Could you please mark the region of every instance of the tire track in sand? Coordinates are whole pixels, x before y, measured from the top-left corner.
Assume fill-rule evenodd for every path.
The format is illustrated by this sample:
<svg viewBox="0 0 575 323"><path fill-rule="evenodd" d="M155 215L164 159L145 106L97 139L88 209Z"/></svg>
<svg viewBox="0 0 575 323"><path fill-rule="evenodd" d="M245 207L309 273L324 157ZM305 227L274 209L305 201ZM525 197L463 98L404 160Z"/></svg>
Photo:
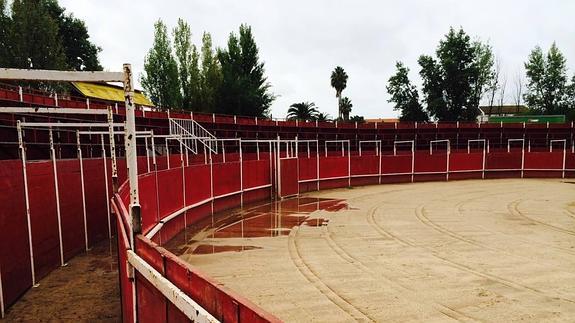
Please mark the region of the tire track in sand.
<svg viewBox="0 0 575 323"><path fill-rule="evenodd" d="M533 223L539 224L548 228L555 231L570 235L575 236L575 231L566 229L561 227L544 222L530 217L525 215L524 212L521 212L518 207L522 200L523 199L519 199L508 204L508 209L512 215L526 220Z"/></svg>
<svg viewBox="0 0 575 323"><path fill-rule="evenodd" d="M322 229L324 234L323 236L333 251L343 260L375 278L383 278L387 284L395 290L400 297L404 298L414 303L424 304L433 308L444 315L452 319L463 322L476 321L482 322L481 320L469 316L446 305L433 301L431 302L418 297L416 292L414 290L394 281L387 276L380 272L378 273L374 271L366 265L360 260L349 253L332 238L332 234L328 226L323 226Z"/></svg>
<svg viewBox="0 0 575 323"><path fill-rule="evenodd" d="M299 251L297 240L297 235L299 231L299 227L295 226L291 231L288 237L288 246L290 258L297 268L300 273L321 293L325 296L333 303L355 320L364 322L369 321L375 321L375 319L371 318L368 314L360 310L329 286L328 284L321 280L320 276L305 262Z"/></svg>
<svg viewBox="0 0 575 323"><path fill-rule="evenodd" d="M384 236L391 237L404 246L422 249L428 251L428 254L437 259L453 267L480 277L491 280L512 288L530 292L548 298L552 298L571 303L575 303L575 301L567 298L551 296L537 289L504 278L496 275L479 271L468 266L454 261L444 256L442 256L435 250L431 248L413 243L384 228L375 220L374 214L380 206L377 206L373 212L368 214L368 222L374 225L374 228Z"/></svg>

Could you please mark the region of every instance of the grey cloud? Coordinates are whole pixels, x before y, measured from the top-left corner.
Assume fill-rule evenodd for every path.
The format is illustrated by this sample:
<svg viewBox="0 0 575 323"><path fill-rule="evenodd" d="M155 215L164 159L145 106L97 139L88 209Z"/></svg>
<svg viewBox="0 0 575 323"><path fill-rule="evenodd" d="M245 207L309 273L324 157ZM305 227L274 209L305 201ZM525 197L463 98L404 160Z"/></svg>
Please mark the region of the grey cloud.
<svg viewBox="0 0 575 323"><path fill-rule="evenodd" d="M150 1L102 0L98 1L76 0L60 0L61 4L77 16L85 20L95 42L104 49L101 55L103 65L110 70L119 68L123 62L131 62L139 75L142 69L144 56L151 45L154 21L161 18L171 27L180 16L190 23L197 44L203 31L210 31L217 46L224 46L229 33L237 30L240 23L247 23L253 27L261 58L266 64L267 75L278 97L273 106L273 116L284 117L290 103L302 101L313 101L325 112L336 115L336 98L329 82L330 71L337 65L343 66L349 74L349 82L344 94L352 99L355 108L352 113L373 117L395 116L384 86L394 70L395 61L400 60L410 66L412 78L417 79L417 57L422 54L432 54L438 42L451 26L461 26L470 34L483 40L489 40L503 64L503 71L509 80L513 79L533 47L538 44L546 48L555 40L568 60L572 75L575 64L575 25L572 21L575 10L575 1L566 0L546 1L466 0L348 1L257 1L253 0L193 1Z"/></svg>

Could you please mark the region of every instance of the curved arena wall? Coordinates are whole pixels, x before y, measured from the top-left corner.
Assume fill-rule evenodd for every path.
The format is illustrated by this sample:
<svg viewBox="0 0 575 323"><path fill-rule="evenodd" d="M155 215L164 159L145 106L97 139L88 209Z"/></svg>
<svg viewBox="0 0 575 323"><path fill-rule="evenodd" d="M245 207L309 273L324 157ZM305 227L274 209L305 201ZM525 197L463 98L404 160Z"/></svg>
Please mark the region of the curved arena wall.
<svg viewBox="0 0 575 323"><path fill-rule="evenodd" d="M575 154L565 149L543 152L533 152L511 148L503 151L489 151L482 149L458 151L437 150L421 151L402 151L391 154L373 153L336 153L298 157L291 157L284 153L280 156L262 155L258 161L247 155L226 158L226 162L195 165L139 175L139 185L143 233L135 237L135 252L165 278L205 309L217 320L238 322L265 321L277 321L274 316L260 309L249 301L221 286L215 281L161 247L161 245L186 227L194 224L218 211L240 206L241 204L270 198L276 194L287 197L308 191L359 185L427 181L439 181L463 179L541 177L575 177ZM137 273L132 281L127 267L120 267L121 278L123 313L125 321L132 321L135 316L141 321L166 322L175 318L185 320L183 313L145 278ZM129 251L129 240L128 189L125 183L114 198L119 230L119 254L122 264L127 259Z"/></svg>

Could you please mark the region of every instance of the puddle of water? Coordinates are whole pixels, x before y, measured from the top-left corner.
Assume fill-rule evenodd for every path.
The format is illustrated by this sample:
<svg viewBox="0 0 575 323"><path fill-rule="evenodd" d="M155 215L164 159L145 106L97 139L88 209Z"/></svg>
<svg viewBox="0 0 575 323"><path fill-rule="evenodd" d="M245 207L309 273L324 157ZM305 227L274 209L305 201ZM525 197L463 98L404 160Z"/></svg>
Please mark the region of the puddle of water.
<svg viewBox="0 0 575 323"><path fill-rule="evenodd" d="M187 254L207 254L232 251L241 251L259 249L259 247L249 246L219 245L213 245L203 239L220 239L288 236L293 227L303 225L319 227L327 224L329 220L323 218L309 219L311 213L320 210L335 212L350 209L344 199L330 199L307 197L262 203L226 211L213 215L213 221L211 216L179 233L176 237L166 244L165 247L178 255Z"/></svg>

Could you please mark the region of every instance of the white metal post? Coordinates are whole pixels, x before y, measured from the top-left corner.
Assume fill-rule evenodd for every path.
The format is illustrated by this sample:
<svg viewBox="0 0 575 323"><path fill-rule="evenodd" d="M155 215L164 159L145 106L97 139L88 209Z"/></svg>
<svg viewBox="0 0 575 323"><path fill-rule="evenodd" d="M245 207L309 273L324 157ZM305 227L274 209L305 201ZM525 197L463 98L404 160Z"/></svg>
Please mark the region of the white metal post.
<svg viewBox="0 0 575 323"><path fill-rule="evenodd" d="M20 120L17 120L17 128L18 134L19 148L21 156L24 186L25 198L26 214L27 222L28 236L30 259L31 275L33 288L38 286L38 285L35 279L35 266L34 261L33 242L31 220L30 209L29 194L29 190L27 180L26 156L26 152L24 147L23 140L21 122Z"/></svg>
<svg viewBox="0 0 575 323"><path fill-rule="evenodd" d="M271 141L269 141L269 151L270 171L270 199L273 199L274 197L273 195L274 191L273 184L274 180L273 169L273 146Z"/></svg>
<svg viewBox="0 0 575 323"><path fill-rule="evenodd" d="M111 223L110 200L109 193L108 176L107 161L106 157L105 144L104 135L101 135L101 141L102 157L104 166L105 192L106 199L107 213L108 235L108 236L110 240L112 236Z"/></svg>
<svg viewBox="0 0 575 323"><path fill-rule="evenodd" d="M299 175L300 177L299 164L299 150L298 141L298 137L296 134L295 141L295 151L296 165L297 169L296 170L296 174L298 193L297 192L299 198L300 190L300 180Z"/></svg>
<svg viewBox="0 0 575 323"><path fill-rule="evenodd" d="M214 190L213 171L213 165L212 152L210 148L208 151L209 155L210 175L210 189L211 205L212 225L213 225L214 204Z"/></svg>
<svg viewBox="0 0 575 323"><path fill-rule="evenodd" d="M83 216L84 231L85 241L85 250L88 251L89 249L88 233L87 226L87 213L86 209L85 188L84 173L83 168L82 149L81 151L80 134L77 130L77 155L79 162L80 171L81 187L82 198Z"/></svg>
<svg viewBox="0 0 575 323"><path fill-rule="evenodd" d="M447 145L448 143L447 158L447 164L446 177L446 181L449 181L450 162L450 152L451 148L450 146L450 142L448 139Z"/></svg>
<svg viewBox="0 0 575 323"><path fill-rule="evenodd" d="M137 165L136 133L135 120L134 91L133 78L131 66L130 64L123 64L124 78L124 89L126 113L125 143L126 149L126 155L130 192L130 213L132 226L131 239L131 246L134 247L134 234L141 233L141 223L138 182Z"/></svg>
<svg viewBox="0 0 575 323"><path fill-rule="evenodd" d="M551 140L549 145L550 147L550 152L553 152L553 143L559 142L563 143L563 151L562 170L562 178L565 178L566 166L566 162L567 144L567 140L565 139L562 139L558 140Z"/></svg>
<svg viewBox="0 0 575 323"><path fill-rule="evenodd" d="M165 138L165 146L167 162L167 169L170 169L170 156L169 149L168 140L169 139Z"/></svg>
<svg viewBox="0 0 575 323"><path fill-rule="evenodd" d="M515 142L521 142L522 144L521 165L521 178L525 177L524 176L524 168L525 150L525 140L523 139L508 139L508 154L510 151L510 144L512 141Z"/></svg>
<svg viewBox="0 0 575 323"><path fill-rule="evenodd" d="M112 109L109 105L108 110L108 127L109 135L110 149L110 153L112 172L112 181L113 193L117 193L119 188L117 168L116 157L115 139L113 121L113 114Z"/></svg>
<svg viewBox="0 0 575 323"><path fill-rule="evenodd" d="M241 207L243 207L244 201L244 196L243 177L243 159L242 142L240 137L239 142L239 154L240 174L240 191ZM243 225L243 220L242 223Z"/></svg>
<svg viewBox="0 0 575 323"><path fill-rule="evenodd" d="M316 190L319 191L320 187L320 164L319 145L319 141L317 141L316 144L316 164L317 162L316 169L316 174L317 182L316 180L317 185L316 186Z"/></svg>
<svg viewBox="0 0 575 323"><path fill-rule="evenodd" d="M148 142L148 138L144 136L145 144L146 157L147 169L148 174L150 171L150 162L149 157Z"/></svg>
<svg viewBox="0 0 575 323"><path fill-rule="evenodd" d="M415 155L414 156L415 148L414 146L415 144L413 141L411 146L412 158L412 169L411 182L414 182L414 178L415 172L414 163Z"/></svg>
<svg viewBox="0 0 575 323"><path fill-rule="evenodd" d="M446 181L450 180L449 179L449 168L450 148L450 140L446 139L442 139L444 140L434 140L430 141L430 155L434 154L433 153L433 144L436 143L445 142L447 145L447 151L446 158L447 156L446 167ZM468 149L469 152L469 147ZM469 142L468 145L469 146Z"/></svg>
<svg viewBox="0 0 575 323"><path fill-rule="evenodd" d="M65 266L63 249L62 230L61 216L60 203L58 182L58 178L56 156L53 141L53 132L51 126L49 129L49 135L50 153L52 162L54 179L55 194L56 204L56 208L58 228L58 234L59 242L60 256L61 266Z"/></svg>
<svg viewBox="0 0 575 323"><path fill-rule="evenodd" d="M183 203L182 208L184 208L187 206L186 199L186 186L185 167L184 158L182 154L183 154L183 140L180 136L180 156L181 160L182 178L182 185L183 199ZM183 216L184 220L184 230L187 226L187 217L185 212ZM186 149L186 161L187 159L187 147ZM157 192L159 192L158 189Z"/></svg>
<svg viewBox="0 0 575 323"><path fill-rule="evenodd" d="M379 144L378 154L379 158L378 169L378 183L381 184L382 180L382 143L380 139ZM377 123L375 123L375 124L377 128Z"/></svg>
<svg viewBox="0 0 575 323"><path fill-rule="evenodd" d="M348 187L351 187L351 157L350 146L350 142L351 141L347 140L348 148ZM344 142L343 141L342 144L342 148L344 144Z"/></svg>
<svg viewBox="0 0 575 323"><path fill-rule="evenodd" d="M281 198L281 167L280 163L281 159L280 153L281 155L281 146L280 137L278 134L277 139L277 147L276 160L276 164L277 192L278 198Z"/></svg>
<svg viewBox="0 0 575 323"><path fill-rule="evenodd" d="M564 141L563 156L563 163L562 178L565 178L566 166L566 141Z"/></svg>

